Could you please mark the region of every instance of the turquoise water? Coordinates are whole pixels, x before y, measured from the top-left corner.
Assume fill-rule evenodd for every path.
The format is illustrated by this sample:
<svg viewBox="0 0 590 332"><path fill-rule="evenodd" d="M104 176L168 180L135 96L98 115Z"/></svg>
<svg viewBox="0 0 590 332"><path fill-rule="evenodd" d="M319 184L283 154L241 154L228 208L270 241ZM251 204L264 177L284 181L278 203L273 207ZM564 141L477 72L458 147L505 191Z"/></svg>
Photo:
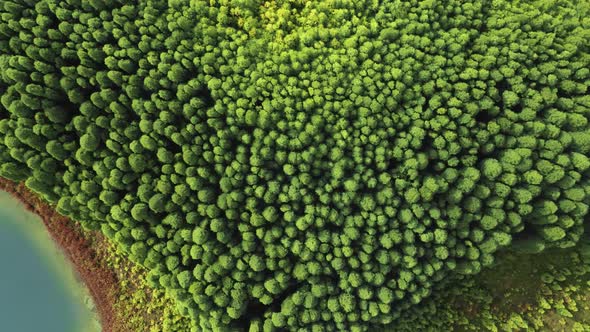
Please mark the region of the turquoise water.
<svg viewBox="0 0 590 332"><path fill-rule="evenodd" d="M71 268L49 237L38 217L27 211L14 199L2 191L0 198L0 331L15 332L93 332L98 330L96 321L91 311L81 286L77 281Z"/></svg>

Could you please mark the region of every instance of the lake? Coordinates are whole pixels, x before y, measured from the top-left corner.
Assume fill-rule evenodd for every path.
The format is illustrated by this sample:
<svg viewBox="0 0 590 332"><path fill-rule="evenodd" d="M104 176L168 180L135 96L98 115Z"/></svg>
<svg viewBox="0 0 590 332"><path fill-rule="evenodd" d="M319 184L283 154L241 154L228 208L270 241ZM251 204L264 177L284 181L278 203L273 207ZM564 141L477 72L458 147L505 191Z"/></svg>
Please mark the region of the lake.
<svg viewBox="0 0 590 332"><path fill-rule="evenodd" d="M77 279L73 270L47 233L39 217L28 211L14 198L8 194L0 190L0 330L15 332L96 332L101 330L92 310L92 304L85 290Z"/></svg>

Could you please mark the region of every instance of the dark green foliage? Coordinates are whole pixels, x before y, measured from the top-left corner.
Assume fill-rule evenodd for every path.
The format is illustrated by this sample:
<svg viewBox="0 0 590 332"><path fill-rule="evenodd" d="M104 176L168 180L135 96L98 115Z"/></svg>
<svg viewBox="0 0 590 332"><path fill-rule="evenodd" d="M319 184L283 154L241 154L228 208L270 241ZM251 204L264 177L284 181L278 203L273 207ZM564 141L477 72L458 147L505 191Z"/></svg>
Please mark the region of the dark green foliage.
<svg viewBox="0 0 590 332"><path fill-rule="evenodd" d="M361 331L394 321L400 312L420 302L442 280L453 274L474 274L493 263L496 251L511 246L530 251L574 245L580 238L590 202L590 103L589 6L583 1L323 1L205 1L45 1L7 0L0 3L0 176L20 180L83 225L101 230L135 261L151 269L150 283L166 288L200 330L213 331L235 328L325 331Z"/></svg>

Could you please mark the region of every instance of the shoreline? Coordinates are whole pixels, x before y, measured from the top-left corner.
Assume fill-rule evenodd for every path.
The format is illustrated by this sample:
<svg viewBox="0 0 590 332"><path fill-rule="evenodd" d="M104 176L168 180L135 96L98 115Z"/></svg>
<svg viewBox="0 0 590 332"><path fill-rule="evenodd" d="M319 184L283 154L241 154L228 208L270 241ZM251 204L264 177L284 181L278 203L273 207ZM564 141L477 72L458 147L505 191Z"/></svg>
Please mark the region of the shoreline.
<svg viewBox="0 0 590 332"><path fill-rule="evenodd" d="M87 290L94 303L96 312L103 332L111 332L122 331L124 323L119 321L115 306L120 291L116 274L100 256L92 246L92 242L76 225L72 220L59 214L48 204L43 201L21 183L18 184L0 177L0 189L15 197L27 210L39 216L50 237L71 265L82 284ZM97 233L93 232L93 236L101 236Z"/></svg>
<svg viewBox="0 0 590 332"><path fill-rule="evenodd" d="M52 284L56 287L63 287L64 294L70 297L69 303L73 304L72 309L79 313L72 321L73 325L72 331L97 332L102 332L98 316L94 304L87 288L63 251L58 247L45 228L38 215L26 209L19 200L7 192L0 190L0 214L7 219L5 225L9 233L14 232L16 236L23 235L19 242L24 240L28 243L22 245L34 251L39 258L45 263L45 270L51 274Z"/></svg>

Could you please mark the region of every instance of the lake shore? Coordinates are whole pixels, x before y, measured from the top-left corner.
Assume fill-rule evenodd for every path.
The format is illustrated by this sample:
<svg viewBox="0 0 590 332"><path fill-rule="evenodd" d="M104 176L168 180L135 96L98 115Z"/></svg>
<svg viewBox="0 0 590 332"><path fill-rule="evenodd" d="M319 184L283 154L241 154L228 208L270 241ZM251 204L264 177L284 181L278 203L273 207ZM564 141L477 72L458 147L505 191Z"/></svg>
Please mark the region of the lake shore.
<svg viewBox="0 0 590 332"><path fill-rule="evenodd" d="M3 261L12 268L5 271L2 275L5 282L0 287L5 298L0 298L1 313L4 331L47 331L102 332L92 297L68 259L48 233L38 215L25 209L24 205L9 193L0 190L0 245L3 249L1 256ZM30 320L25 318L28 312L38 319ZM17 325L20 319L23 325ZM23 304L30 301L30 305Z"/></svg>
<svg viewBox="0 0 590 332"><path fill-rule="evenodd" d="M180 315L174 301L167 296L163 290L153 288L146 283L147 271L142 267L133 263L120 253L110 241L98 231L86 231L76 222L57 213L55 209L30 190L22 183L17 183L0 177L0 190L8 193L22 203L24 208L39 216L46 231L71 265L93 303L95 311L103 332L136 332L191 331L191 323L189 319Z"/></svg>
<svg viewBox="0 0 590 332"><path fill-rule="evenodd" d="M29 190L22 184L18 184L0 177L0 189L7 192L19 200L26 209L40 216L44 226L52 239L72 265L93 300L103 332L123 331L124 322L119 321L115 305L120 292L115 272L93 246L93 241L71 220L59 214L50 206ZM90 234L95 237L101 237L95 232Z"/></svg>

